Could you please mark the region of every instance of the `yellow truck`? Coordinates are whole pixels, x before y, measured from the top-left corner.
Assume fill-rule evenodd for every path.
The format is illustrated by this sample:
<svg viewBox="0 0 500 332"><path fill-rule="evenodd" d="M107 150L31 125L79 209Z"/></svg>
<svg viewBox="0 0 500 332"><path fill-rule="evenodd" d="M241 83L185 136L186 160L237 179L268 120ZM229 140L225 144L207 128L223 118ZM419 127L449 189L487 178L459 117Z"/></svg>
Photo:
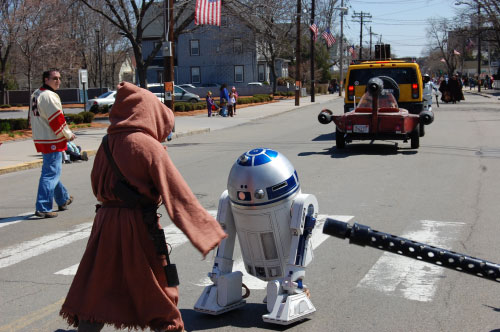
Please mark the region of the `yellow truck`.
<svg viewBox="0 0 500 332"><path fill-rule="evenodd" d="M366 91L366 85L369 80L374 77L391 77L397 84L397 86L383 88L395 91L390 91L396 97L399 107L407 110L412 114L419 114L423 109L423 86L422 75L418 64L410 61L386 59L388 60L365 61L353 64L348 67L345 88L345 97L344 112L348 112L354 110L355 106Z"/></svg>

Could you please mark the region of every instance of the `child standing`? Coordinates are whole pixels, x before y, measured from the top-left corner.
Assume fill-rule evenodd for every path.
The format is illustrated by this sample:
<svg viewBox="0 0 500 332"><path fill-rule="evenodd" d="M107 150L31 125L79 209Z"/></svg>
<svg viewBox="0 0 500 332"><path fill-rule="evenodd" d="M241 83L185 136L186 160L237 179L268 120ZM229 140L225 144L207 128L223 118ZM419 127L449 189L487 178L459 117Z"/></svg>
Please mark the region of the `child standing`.
<svg viewBox="0 0 500 332"><path fill-rule="evenodd" d="M212 115L212 110L216 110L217 108L214 101L212 97L212 92L208 90L206 98L207 105L208 117L211 117Z"/></svg>

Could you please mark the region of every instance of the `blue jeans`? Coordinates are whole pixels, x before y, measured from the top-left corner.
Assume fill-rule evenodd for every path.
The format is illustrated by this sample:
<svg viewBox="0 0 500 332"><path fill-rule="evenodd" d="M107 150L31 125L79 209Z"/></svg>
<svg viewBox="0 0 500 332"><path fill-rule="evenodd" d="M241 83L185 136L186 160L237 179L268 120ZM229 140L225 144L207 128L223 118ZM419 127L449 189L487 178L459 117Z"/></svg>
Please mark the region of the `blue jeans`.
<svg viewBox="0 0 500 332"><path fill-rule="evenodd" d="M62 152L55 152L53 153L43 153L43 163L39 182L36 205L36 211L45 212L52 211L53 203L54 199L58 205L63 205L70 197L66 189L60 181L60 177L62 169Z"/></svg>

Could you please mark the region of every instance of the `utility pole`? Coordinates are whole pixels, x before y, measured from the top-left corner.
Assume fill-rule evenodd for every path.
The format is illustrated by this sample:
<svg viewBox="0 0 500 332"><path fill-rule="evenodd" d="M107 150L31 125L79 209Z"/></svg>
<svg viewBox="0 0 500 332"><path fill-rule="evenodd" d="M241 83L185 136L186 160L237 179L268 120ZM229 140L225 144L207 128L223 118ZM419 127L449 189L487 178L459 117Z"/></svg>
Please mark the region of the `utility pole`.
<svg viewBox="0 0 500 332"><path fill-rule="evenodd" d="M478 30L478 47L477 62L478 82L477 81L478 88L478 92L482 91L481 90L480 78L481 70L481 36L480 17L480 5L479 1L477 1L478 9L478 20L477 18L478 24L477 22Z"/></svg>
<svg viewBox="0 0 500 332"><path fill-rule="evenodd" d="M300 99L301 79L301 72L300 68L301 64L300 49L300 38L301 10L302 12L301 5L301 0L297 0L297 6L296 29L296 73L295 77L296 81L295 92L295 106L300 106Z"/></svg>
<svg viewBox="0 0 500 332"><path fill-rule="evenodd" d="M164 104L173 111L174 109L174 103L175 101L174 94L174 43L173 39L174 33L174 5L173 0L164 0L164 44L163 48L164 64L164 85L165 89L164 100Z"/></svg>
<svg viewBox="0 0 500 332"><path fill-rule="evenodd" d="M360 13L354 12L354 15L351 17L354 19L360 18L360 41L359 58L361 61L362 57L362 46L363 28L363 23L368 22L372 22L370 21L365 21L365 19L370 19L373 17L368 13L364 13L362 10Z"/></svg>
<svg viewBox="0 0 500 332"><path fill-rule="evenodd" d="M341 18L341 26L340 47L340 73L339 92L339 96L342 96L342 91L344 87L343 79L343 64L344 58L343 60L344 51L343 38L344 40L343 31L343 23L344 19L343 18L344 16L347 12L347 8L344 7L344 0L341 0L340 14Z"/></svg>
<svg viewBox="0 0 500 332"><path fill-rule="evenodd" d="M310 44L311 61L311 102L315 102L315 67L314 62L315 40L313 40L314 33L311 29L311 46ZM311 25L314 24L315 12L315 0L312 0L311 15Z"/></svg>

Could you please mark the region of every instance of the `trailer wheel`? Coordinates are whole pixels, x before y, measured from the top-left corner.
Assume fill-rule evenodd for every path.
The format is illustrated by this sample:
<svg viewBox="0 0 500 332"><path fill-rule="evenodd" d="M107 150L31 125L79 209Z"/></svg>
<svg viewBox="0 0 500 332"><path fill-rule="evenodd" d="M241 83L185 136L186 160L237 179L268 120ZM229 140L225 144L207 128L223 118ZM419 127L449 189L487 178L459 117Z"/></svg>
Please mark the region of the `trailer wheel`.
<svg viewBox="0 0 500 332"><path fill-rule="evenodd" d="M414 149L418 149L419 147L420 131L420 127L421 126L417 125L410 135L411 143L411 148Z"/></svg>
<svg viewBox="0 0 500 332"><path fill-rule="evenodd" d="M338 127L336 127L336 134L335 132L336 138L336 146L338 149L342 149L345 148L345 133L339 131Z"/></svg>

